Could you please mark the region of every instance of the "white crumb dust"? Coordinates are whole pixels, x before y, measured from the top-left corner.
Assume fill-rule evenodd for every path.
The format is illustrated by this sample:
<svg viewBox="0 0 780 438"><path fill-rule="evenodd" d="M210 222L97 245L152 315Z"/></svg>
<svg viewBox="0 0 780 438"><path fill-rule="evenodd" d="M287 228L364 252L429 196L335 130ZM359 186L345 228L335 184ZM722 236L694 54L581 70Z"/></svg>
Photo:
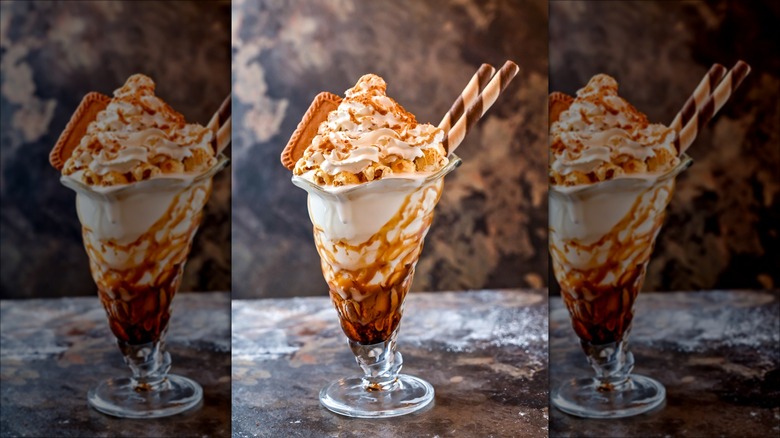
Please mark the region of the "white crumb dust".
<svg viewBox="0 0 780 438"><path fill-rule="evenodd" d="M489 345L497 347L514 346L529 349L546 345L548 334L547 324L541 313L530 308L508 309L498 307L484 312L473 312L468 310L433 312L426 313L424 317L417 318L412 324L402 324L403 342L423 345L433 342L442 342L449 351L460 352L469 351Z"/></svg>
<svg viewBox="0 0 780 438"><path fill-rule="evenodd" d="M639 308L631 337L638 342L647 343L672 343L679 351L690 352L719 347L737 347L760 348L780 343L780 317L767 315L766 308L756 307L734 306L725 303L720 306L694 306L677 309L667 309L649 314L645 314Z"/></svg>

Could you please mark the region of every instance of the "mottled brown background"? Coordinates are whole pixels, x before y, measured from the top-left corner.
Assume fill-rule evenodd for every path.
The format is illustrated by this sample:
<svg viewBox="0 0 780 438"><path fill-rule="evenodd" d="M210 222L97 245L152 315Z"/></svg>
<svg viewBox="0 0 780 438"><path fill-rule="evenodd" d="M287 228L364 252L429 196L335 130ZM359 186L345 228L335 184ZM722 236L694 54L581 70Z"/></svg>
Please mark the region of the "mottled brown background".
<svg viewBox="0 0 780 438"><path fill-rule="evenodd" d="M656 2L550 1L550 89L573 93L597 73L604 72L614 76L620 84L620 93L655 122L669 123L711 65L718 62L730 68L740 58L753 66L752 72L715 119L704 128L689 151L695 164L680 176L665 225L658 238L645 283L645 290L690 290L724 288L777 288L780 284L780 241L778 235L780 220L780 68L780 36L777 29L780 22L780 3L771 1L720 1L704 2Z"/></svg>
<svg viewBox="0 0 780 438"><path fill-rule="evenodd" d="M2 196L0 219L1 266L0 285L2 298L95 294L96 288L89 274L88 259L82 245L80 228L75 209L75 194L59 183L59 174L48 164L48 153L84 94L93 90L108 94L123 84L126 78L136 72L146 73L156 81L158 94L189 120L205 124L230 90L230 2L51 2L1 2L0 7L0 49L2 53L0 100L0 192ZM202 227L195 240L192 255L185 271L182 290L230 290L230 180L229 169L218 176Z"/></svg>
<svg viewBox="0 0 780 438"><path fill-rule="evenodd" d="M519 76L457 151L465 163L446 179L445 188L417 270L413 290L443 290L543 286L547 278L547 182L546 178L547 2L543 0L379 1L339 0L298 2L237 0L233 2L233 81L234 103L233 148L233 298L327 294L306 208L306 193L290 183L291 172L281 166L278 156L314 96L322 90L342 94L362 75L372 71L386 78L389 94L421 120L437 124L482 61L499 66L508 58L521 65Z"/></svg>

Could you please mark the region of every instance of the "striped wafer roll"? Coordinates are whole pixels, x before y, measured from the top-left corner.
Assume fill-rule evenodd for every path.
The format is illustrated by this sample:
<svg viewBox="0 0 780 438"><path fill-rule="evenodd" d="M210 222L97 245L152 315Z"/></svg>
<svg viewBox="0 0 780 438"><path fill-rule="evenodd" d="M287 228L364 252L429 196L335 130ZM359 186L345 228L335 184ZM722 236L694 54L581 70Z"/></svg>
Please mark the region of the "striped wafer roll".
<svg viewBox="0 0 780 438"><path fill-rule="evenodd" d="M207 126L207 128L211 129L215 134L213 146L216 153L218 154L225 149L231 140L232 115L232 95L228 95L222 103L217 111L212 117Z"/></svg>
<svg viewBox="0 0 780 438"><path fill-rule="evenodd" d="M458 147L465 137L468 132L493 104L499 96L519 71L519 67L514 63L510 61L506 62L490 81L473 105L467 109L465 115L460 118L446 135L443 141L443 145L447 153L451 153Z"/></svg>
<svg viewBox="0 0 780 438"><path fill-rule="evenodd" d="M452 125L460 119L468 108L472 106L484 89L495 72L495 68L488 64L482 64L470 80L467 85L444 116L438 127L442 129L447 133L451 129Z"/></svg>
<svg viewBox="0 0 780 438"><path fill-rule="evenodd" d="M700 108L696 108L691 118L687 121L683 120L683 125L679 132L676 142L676 146L680 155L688 149L695 139L700 129L708 122L712 119L728 100L733 92L741 83L750 72L750 66L746 63L740 60L735 65L728 73L712 93L704 102ZM683 108L683 119L690 109Z"/></svg>
<svg viewBox="0 0 780 438"><path fill-rule="evenodd" d="M693 115L696 109L701 108L705 101L727 73L727 69L723 66L716 63L710 69L700 82L684 105L682 110L678 112L670 126L677 133Z"/></svg>
<svg viewBox="0 0 780 438"><path fill-rule="evenodd" d="M216 136L216 153L218 154L222 152L231 142L232 121L232 117L229 117L219 129Z"/></svg>

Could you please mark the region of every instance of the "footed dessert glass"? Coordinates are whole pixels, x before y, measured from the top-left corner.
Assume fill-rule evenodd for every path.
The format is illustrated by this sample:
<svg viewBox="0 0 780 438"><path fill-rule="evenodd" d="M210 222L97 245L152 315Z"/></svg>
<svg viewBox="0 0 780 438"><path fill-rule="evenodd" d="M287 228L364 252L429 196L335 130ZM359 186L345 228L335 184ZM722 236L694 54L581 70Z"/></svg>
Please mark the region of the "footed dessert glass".
<svg viewBox="0 0 780 438"><path fill-rule="evenodd" d="M89 257L91 273L98 287L98 293L109 320L109 324L131 373L129 377L112 378L91 388L88 393L88 403L100 412L118 417L135 418L153 418L174 415L196 406L202 399L202 387L191 379L169 373L171 362L170 354L164 351L164 342L172 309L172 304L194 236L200 223L203 209L210 195L213 176L227 165L229 160L220 155L216 164L203 174L188 179L163 177L137 182L119 187L90 187L68 177L61 177L61 183L77 192L76 201L85 247Z"/></svg>
<svg viewBox="0 0 780 438"><path fill-rule="evenodd" d="M634 313L634 303L643 283L648 262L674 188L674 178L691 164L691 159L684 155L677 166L658 178L629 177L576 187L550 187L550 249L556 278L560 284L562 297L589 363L595 370L595 377L576 379L566 382L551 393L552 404L563 411L576 416L596 418L617 418L637 415L651 410L664 403L666 391L663 385L654 379L632 373L634 358L628 347L628 338Z"/></svg>
<svg viewBox="0 0 780 438"><path fill-rule="evenodd" d="M396 343L406 295L411 285L415 267L423 247L423 242L433 219L433 212L441 194L444 176L460 165L461 160L451 153L449 163L436 173L423 178L388 178L349 187L325 190L303 178L294 176L293 183L308 192L308 206L324 277L329 285L330 295L350 347L364 374L338 380L321 389L319 401L331 411L347 416L366 418L393 417L411 413L426 407L434 399L434 387L420 378L400 373L404 361Z"/></svg>

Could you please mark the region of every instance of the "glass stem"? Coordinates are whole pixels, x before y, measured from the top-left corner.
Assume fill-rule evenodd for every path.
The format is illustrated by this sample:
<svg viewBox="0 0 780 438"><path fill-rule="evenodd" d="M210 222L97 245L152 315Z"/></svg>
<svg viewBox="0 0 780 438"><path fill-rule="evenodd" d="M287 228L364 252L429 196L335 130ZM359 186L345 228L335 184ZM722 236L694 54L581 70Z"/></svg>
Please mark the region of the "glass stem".
<svg viewBox="0 0 780 438"><path fill-rule="evenodd" d="M132 379L136 391L160 391L165 389L170 386L167 379L167 375L171 367L171 359L169 353L163 351L164 343L161 339L150 343L133 345L126 343L122 341L118 341L119 347L123 354L125 363L129 366L133 374Z"/></svg>
<svg viewBox="0 0 780 438"><path fill-rule="evenodd" d="M366 390L371 391L387 391L395 389L398 384L397 377L402 367L403 361L401 353L396 351L396 339L398 328L392 334L388 340L380 343L368 345L360 344L350 340L349 343L357 362L364 372L363 380L363 384Z"/></svg>
<svg viewBox="0 0 780 438"><path fill-rule="evenodd" d="M600 382L599 391L620 391L627 388L630 383L629 377L634 365L634 358L632 353L628 349L627 332L622 340L617 342L599 345L594 345L582 340L581 343L582 347L586 354L590 364L596 372L596 379Z"/></svg>

